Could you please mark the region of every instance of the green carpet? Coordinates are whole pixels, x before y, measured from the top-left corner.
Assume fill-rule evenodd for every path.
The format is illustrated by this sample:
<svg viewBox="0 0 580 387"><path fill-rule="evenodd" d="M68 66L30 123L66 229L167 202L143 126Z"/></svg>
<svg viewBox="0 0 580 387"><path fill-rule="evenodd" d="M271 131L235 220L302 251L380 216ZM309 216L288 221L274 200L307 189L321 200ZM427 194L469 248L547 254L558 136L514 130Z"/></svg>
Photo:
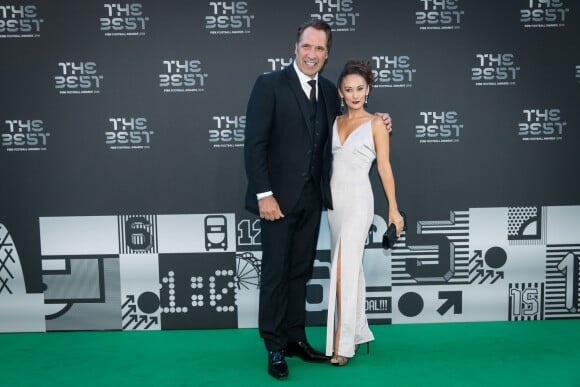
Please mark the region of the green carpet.
<svg viewBox="0 0 580 387"><path fill-rule="evenodd" d="M367 356L364 346L346 367L306 363L297 358L289 358L290 377L278 382L266 373L266 353L256 329L134 332L68 332L0 334L0 386L258 386L273 385L298 386L580 386L580 320L550 321L397 325L379 325L371 326L376 338ZM324 327L308 328L309 341L319 349L324 348Z"/></svg>

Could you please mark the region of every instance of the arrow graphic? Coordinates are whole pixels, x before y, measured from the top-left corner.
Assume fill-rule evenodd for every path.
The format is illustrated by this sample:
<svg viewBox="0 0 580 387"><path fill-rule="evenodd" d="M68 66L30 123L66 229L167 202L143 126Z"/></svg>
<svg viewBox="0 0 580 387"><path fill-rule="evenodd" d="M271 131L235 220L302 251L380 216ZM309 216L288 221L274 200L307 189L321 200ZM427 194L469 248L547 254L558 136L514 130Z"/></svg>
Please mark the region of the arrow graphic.
<svg viewBox="0 0 580 387"><path fill-rule="evenodd" d="M504 272L502 271L498 271L496 276L493 280L492 282L491 280L491 284L495 283L497 280L501 278L502 280L504 277Z"/></svg>
<svg viewBox="0 0 580 387"><path fill-rule="evenodd" d="M487 279L492 277L494 273L494 270L487 270L487 275L486 273L485 277L478 283L481 284Z"/></svg>
<svg viewBox="0 0 580 387"><path fill-rule="evenodd" d="M143 329L148 329L151 325L155 324L156 326L158 323L158 317L156 316L152 316L150 319L150 323Z"/></svg>
<svg viewBox="0 0 580 387"><path fill-rule="evenodd" d="M133 327L133 329L137 329L140 325L147 321L147 319L148 319L146 315L144 315L139 318L139 322Z"/></svg>
<svg viewBox="0 0 580 387"><path fill-rule="evenodd" d="M129 295L126 297L127 299L125 302L122 306L123 309L128 303L134 303L135 297L134 295Z"/></svg>
<svg viewBox="0 0 580 387"><path fill-rule="evenodd" d="M483 276L483 274L485 270L483 269L479 269L478 271L477 269L477 274L474 278L470 280L470 283L474 283L477 278L481 276Z"/></svg>
<svg viewBox="0 0 580 387"><path fill-rule="evenodd" d="M482 250L475 250L474 252L474 256L470 259L469 264L470 264L477 258L481 258L482 256Z"/></svg>
<svg viewBox="0 0 580 387"><path fill-rule="evenodd" d="M437 311L441 316L445 315L453 306L453 314L462 314L462 291L439 291L439 299L446 299L446 302L441 305L437 310Z"/></svg>
<svg viewBox="0 0 580 387"><path fill-rule="evenodd" d="M137 308L137 306L135 305L129 305L128 308L129 310L122 316L122 320L126 318L129 314L134 313L136 312Z"/></svg>
<svg viewBox="0 0 580 387"><path fill-rule="evenodd" d="M129 322L122 327L123 330L125 330L132 322L137 321L137 315L132 315L130 319L129 318Z"/></svg>

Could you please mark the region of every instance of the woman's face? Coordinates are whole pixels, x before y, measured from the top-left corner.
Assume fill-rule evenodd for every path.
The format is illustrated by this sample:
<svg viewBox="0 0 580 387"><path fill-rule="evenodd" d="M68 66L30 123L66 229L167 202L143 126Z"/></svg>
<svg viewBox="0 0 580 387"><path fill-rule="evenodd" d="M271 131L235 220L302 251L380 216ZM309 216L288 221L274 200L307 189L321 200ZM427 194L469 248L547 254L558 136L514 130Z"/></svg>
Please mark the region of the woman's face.
<svg viewBox="0 0 580 387"><path fill-rule="evenodd" d="M370 89L368 84L362 76L357 74L351 74L346 76L342 79L339 91L340 96L344 99L346 106L351 109L359 109L364 107L365 98L368 94Z"/></svg>

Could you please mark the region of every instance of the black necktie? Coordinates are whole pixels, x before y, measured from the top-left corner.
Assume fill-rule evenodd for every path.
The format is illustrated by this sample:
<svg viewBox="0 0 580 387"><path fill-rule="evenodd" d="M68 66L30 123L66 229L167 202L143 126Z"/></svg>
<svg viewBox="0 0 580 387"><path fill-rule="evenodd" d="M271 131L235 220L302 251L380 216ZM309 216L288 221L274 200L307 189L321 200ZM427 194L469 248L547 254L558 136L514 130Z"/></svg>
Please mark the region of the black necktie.
<svg viewBox="0 0 580 387"><path fill-rule="evenodd" d="M309 98L311 103L313 107L313 110L316 111L316 106L317 102L316 95L316 80L311 80L307 82L311 87L310 93L310 97Z"/></svg>

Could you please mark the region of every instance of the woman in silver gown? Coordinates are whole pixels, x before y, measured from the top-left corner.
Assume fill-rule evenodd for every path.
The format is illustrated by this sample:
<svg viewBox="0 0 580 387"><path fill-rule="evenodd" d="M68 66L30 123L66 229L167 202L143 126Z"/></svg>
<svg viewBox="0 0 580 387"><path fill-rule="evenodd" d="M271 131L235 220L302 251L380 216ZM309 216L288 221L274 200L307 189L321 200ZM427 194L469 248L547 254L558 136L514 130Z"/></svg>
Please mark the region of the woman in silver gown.
<svg viewBox="0 0 580 387"><path fill-rule="evenodd" d="M326 354L331 357L331 363L337 365L345 365L354 355L359 344L373 341L374 337L369 328L365 312L365 280L362 266L365 243L374 215L374 200L369 175L372 163L376 160L379 174L389 204L388 223L395 224L398 236L403 231L404 221L398 210L395 194L395 183L389 159L389 134L381 117L372 115L365 110L366 103L373 81L372 70L367 62L352 60L347 62L338 80L339 94L346 108L344 114L338 117L333 125L332 146L333 159L331 185L333 204L333 210L327 211L331 234L331 255L332 263L327 324Z"/></svg>

